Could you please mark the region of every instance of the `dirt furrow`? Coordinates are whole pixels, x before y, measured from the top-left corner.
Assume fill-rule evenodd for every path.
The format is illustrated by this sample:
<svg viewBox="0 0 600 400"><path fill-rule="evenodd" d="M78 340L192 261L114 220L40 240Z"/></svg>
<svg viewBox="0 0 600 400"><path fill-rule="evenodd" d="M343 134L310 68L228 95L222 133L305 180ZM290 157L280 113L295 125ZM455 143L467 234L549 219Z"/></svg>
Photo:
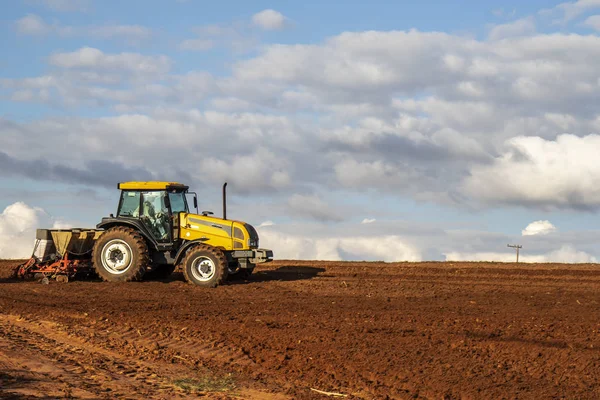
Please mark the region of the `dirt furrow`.
<svg viewBox="0 0 600 400"><path fill-rule="evenodd" d="M542 265L483 263L348 263L287 261L260 267L249 282L235 282L210 290L187 285L177 273L165 280L126 284L116 284L88 281L43 285L33 282L17 282L0 278L0 316L15 334L7 339L12 346L25 347L55 363L81 393L77 397L104 395L107 388L140 399L147 395L190 395L174 382L181 381L188 386L198 386L203 377L209 377L214 389L226 385L225 392L211 391L210 398L272 398L319 399L324 396L311 389L346 394L348 399L407 399L412 398L479 399L513 398L528 399L576 398L593 399L600 398L600 324L597 319L600 302L600 267L596 265ZM82 375L95 374L98 378L84 382ZM120 383L112 389L108 381L116 377ZM40 351L34 342L50 343ZM66 385L60 380L57 392ZM26 338L36 338L32 344Z"/></svg>

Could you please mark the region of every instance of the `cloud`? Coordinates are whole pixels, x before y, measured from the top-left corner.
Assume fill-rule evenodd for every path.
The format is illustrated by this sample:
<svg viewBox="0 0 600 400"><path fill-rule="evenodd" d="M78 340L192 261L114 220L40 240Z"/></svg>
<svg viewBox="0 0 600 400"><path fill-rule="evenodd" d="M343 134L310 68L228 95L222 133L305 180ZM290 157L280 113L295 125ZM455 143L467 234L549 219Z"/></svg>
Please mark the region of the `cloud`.
<svg viewBox="0 0 600 400"><path fill-rule="evenodd" d="M339 212L335 209L334 209L319 197L315 195L307 195L295 194L289 198L287 204L291 214L304 218L308 217L323 222L338 222L343 219Z"/></svg>
<svg viewBox="0 0 600 400"><path fill-rule="evenodd" d="M63 229L67 229L72 227L72 223L64 220L54 218L48 215L43 209L30 206L23 202L15 202L4 209L0 215L0 259L23 259L28 258L32 255L35 245L36 229L40 228Z"/></svg>
<svg viewBox="0 0 600 400"><path fill-rule="evenodd" d="M600 31L600 15L595 15L588 17L582 24L593 29L597 31Z"/></svg>
<svg viewBox="0 0 600 400"><path fill-rule="evenodd" d="M230 158L205 157L199 161L198 165L201 171L208 177L207 179L216 184L227 181L236 186L237 190L242 192L269 191L276 191L290 186L291 180L286 161L279 156L265 149L259 149L253 154L235 155Z"/></svg>
<svg viewBox="0 0 600 400"><path fill-rule="evenodd" d="M18 176L40 181L58 181L68 183L75 183L87 185L95 185L113 188L119 181L140 180L153 180L154 176L149 172L143 168L127 167L121 164L104 160L87 160L83 167L74 167L58 164L54 164L42 159L32 160L18 160L3 152L0 152L0 176Z"/></svg>
<svg viewBox="0 0 600 400"><path fill-rule="evenodd" d="M541 10L540 14L544 16L552 16L556 18L552 22L559 24L565 24L575 19L586 12L593 9L600 8L600 0L579 0L571 2L563 2L552 8Z"/></svg>
<svg viewBox="0 0 600 400"><path fill-rule="evenodd" d="M365 224L370 224L376 222L376 219L368 218L366 218L360 223Z"/></svg>
<svg viewBox="0 0 600 400"><path fill-rule="evenodd" d="M241 22L234 22L227 24L213 24L194 27L192 30L197 36L193 38L184 40L178 46L180 50L191 51L205 51L222 47L230 49L236 53L245 53L255 48L258 44L258 39L255 33L247 23Z"/></svg>
<svg viewBox="0 0 600 400"><path fill-rule="evenodd" d="M252 20L253 24L259 27L264 30L280 30L284 28L287 20L285 16L279 12L272 9L266 9L262 11L253 15Z"/></svg>
<svg viewBox="0 0 600 400"><path fill-rule="evenodd" d="M397 187L405 185L411 178L409 171L405 171L390 164L381 161L367 162L360 162L353 159L346 159L335 165L336 177L341 184L346 187L357 188L371 186L379 187L385 183Z"/></svg>
<svg viewBox="0 0 600 400"><path fill-rule="evenodd" d="M540 221L535 221L529 224L522 232L522 236L546 235L557 231L557 228L551 223L547 220L538 220Z"/></svg>
<svg viewBox="0 0 600 400"><path fill-rule="evenodd" d="M276 258L281 259L314 260L351 260L384 261L390 262L397 261L421 261L421 255L419 251L400 237L392 235L388 236L370 236L366 237L358 236L336 237L309 237L279 232L270 227L258 228L262 247L273 249Z"/></svg>
<svg viewBox="0 0 600 400"><path fill-rule="evenodd" d="M597 263L597 258L583 251L579 251L571 245L564 245L557 250L542 254L530 255L526 253L526 250L522 250L519 259L520 262L535 263ZM447 261L483 261L506 262L515 262L516 258L515 254L508 252L504 253L486 252L470 253L450 252L445 254Z"/></svg>
<svg viewBox="0 0 600 400"><path fill-rule="evenodd" d="M178 46L180 50L189 51L206 51L211 49L224 47L232 50L237 53L246 53L256 48L259 43L259 36L256 28L265 31L284 29L288 23L288 19L284 17L281 13L269 9L256 14L252 18L252 24L245 21L239 21L227 23L198 26L192 29L196 37L181 41Z"/></svg>
<svg viewBox="0 0 600 400"><path fill-rule="evenodd" d="M15 25L17 32L24 35L41 36L56 35L64 37L81 37L83 36L96 39L111 39L124 41L128 44L139 44L141 41L149 39L152 35L152 31L148 28L140 25L123 25L83 26L74 26L62 25L57 22L50 24L43 20L40 16L33 14L28 15L16 21Z"/></svg>
<svg viewBox="0 0 600 400"><path fill-rule="evenodd" d="M259 226L258 224L258 228L272 226L273 226L276 224L272 221L266 221L262 222Z"/></svg>
<svg viewBox="0 0 600 400"><path fill-rule="evenodd" d="M488 37L492 41L515 37L532 35L536 30L535 21L532 16L526 18L520 19L509 23L497 25L493 26L490 30Z"/></svg>
<svg viewBox="0 0 600 400"><path fill-rule="evenodd" d="M170 59L166 56L146 56L136 53L131 53L107 54L98 49L89 47L83 47L73 52L63 53L54 53L49 58L50 64L59 67L71 69L114 70L126 71L134 73L149 74L155 74L166 73L170 69L171 63Z"/></svg>
<svg viewBox="0 0 600 400"><path fill-rule="evenodd" d="M45 23L42 18L36 15L32 14L28 14L28 15L16 21L15 25L17 32L21 34L32 35L44 35L54 29L54 27Z"/></svg>
<svg viewBox="0 0 600 400"><path fill-rule="evenodd" d="M595 209L600 207L600 188L595 184L600 178L600 166L596 161L596 156L600 150L600 136L595 134L582 137L565 134L559 136L554 140L548 140L538 137L517 137L509 140L503 153L489 165L479 165L472 167L470 176L465 182L464 190L470 195L485 202L495 204L520 204L524 206L581 209Z"/></svg>
<svg viewBox="0 0 600 400"><path fill-rule="evenodd" d="M313 162L288 151L296 145L295 129L286 118L252 114L229 114L212 112L164 110L154 117L138 114L99 118L59 118L22 124L16 124L0 119L0 134L5 140L4 155L1 159L5 169L0 172L52 180L64 175L89 181L90 185L104 185L116 176L133 175L149 178L174 179L178 177L198 185L217 184L227 181L245 193L271 193L290 189L293 177L304 178L295 174L295 168L307 163L303 173L312 174L310 166ZM63 153L59 165L48 162L48 147L58 143L69 143L69 152ZM106 165L90 165L90 160L105 160ZM202 171L202 174L192 174L188 171ZM265 143L271 145L270 149L263 148Z"/></svg>
<svg viewBox="0 0 600 400"><path fill-rule="evenodd" d="M35 239L35 231L43 216L43 211L29 206L22 202L17 202L5 208L0 215L0 259L17 259L30 257L33 251Z"/></svg>
<svg viewBox="0 0 600 400"><path fill-rule="evenodd" d="M588 59L600 56L600 39L594 35L551 33L492 41L445 33L413 31L346 32L314 44L269 44L252 55L243 55L229 73L214 75L198 69L182 75L172 72L170 58L134 53L107 53L91 47L50 55L48 73L27 78L0 80L1 93L14 101L39 102L70 111L115 112L115 117L70 119L50 118L15 125L26 128L25 139L19 139L13 127L11 136L31 144L35 159L42 158L42 142L48 147L50 134L77 142L76 147L100 159L116 158L127 166L151 169L157 156L163 153L177 154L177 162L165 161L165 167L175 171L176 164L185 164L184 169L215 165L234 166L244 172L217 173L215 180L234 175L245 176L250 183L237 179L243 190L297 193L335 189L345 194L371 190L398 198L432 202L461 207L496 207L499 203L551 207L546 200L535 199L540 188L514 189L509 183L496 184L499 172L509 165L502 157L511 151L511 145L533 137L552 142L565 131L578 138L600 129L595 106L600 100L597 69ZM195 32L203 41L248 31L247 23L198 27ZM581 191L591 191L583 186L567 196L558 193L562 208L581 209L590 201L578 197ZM506 184L513 192L494 195L494 189ZM30 157L11 144L13 158ZM106 142L113 140L128 147L107 149ZM82 165L78 155L72 154L67 165ZM579 160L574 164L584 176L588 165ZM544 187L550 184L549 174L539 172ZM259 156L277 165L277 174ZM567 172L575 177L580 172L572 166ZM203 152L201 163L192 150ZM249 171L244 171L243 161L251 162ZM210 182L211 177L203 176L202 183ZM481 190L475 183L481 176ZM482 176L486 170L493 177Z"/></svg>

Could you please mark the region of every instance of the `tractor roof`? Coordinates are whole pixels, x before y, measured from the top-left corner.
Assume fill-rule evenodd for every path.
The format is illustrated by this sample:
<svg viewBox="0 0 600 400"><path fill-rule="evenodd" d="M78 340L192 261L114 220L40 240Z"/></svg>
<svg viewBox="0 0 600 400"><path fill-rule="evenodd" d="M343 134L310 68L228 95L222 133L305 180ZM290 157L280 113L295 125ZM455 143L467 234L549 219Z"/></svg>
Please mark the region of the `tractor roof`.
<svg viewBox="0 0 600 400"><path fill-rule="evenodd" d="M122 182L118 184L118 189L123 190L164 190L168 189L183 190L187 190L188 186L177 182L155 181L139 182L133 181L131 182Z"/></svg>

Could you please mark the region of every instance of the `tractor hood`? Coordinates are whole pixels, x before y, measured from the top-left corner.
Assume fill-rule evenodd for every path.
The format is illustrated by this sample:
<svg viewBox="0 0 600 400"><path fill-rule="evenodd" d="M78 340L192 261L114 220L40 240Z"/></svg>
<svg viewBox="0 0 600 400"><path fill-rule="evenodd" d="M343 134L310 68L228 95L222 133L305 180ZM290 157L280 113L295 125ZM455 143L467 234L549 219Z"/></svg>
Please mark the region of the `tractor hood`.
<svg viewBox="0 0 600 400"><path fill-rule="evenodd" d="M221 247L226 250L249 249L258 248L259 240L257 232L251 225L241 221L225 219L209 216L190 213L180 213L180 238L186 240L203 240L207 243L217 247Z"/></svg>

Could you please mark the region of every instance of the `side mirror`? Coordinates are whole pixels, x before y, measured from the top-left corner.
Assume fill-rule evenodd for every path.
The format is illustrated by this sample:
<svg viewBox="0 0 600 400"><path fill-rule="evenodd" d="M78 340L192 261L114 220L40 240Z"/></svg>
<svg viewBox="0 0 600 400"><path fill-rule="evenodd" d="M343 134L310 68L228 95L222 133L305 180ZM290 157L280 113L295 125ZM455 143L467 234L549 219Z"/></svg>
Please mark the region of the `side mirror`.
<svg viewBox="0 0 600 400"><path fill-rule="evenodd" d="M197 198L195 195L193 199L194 208L197 209L198 209L198 203Z"/></svg>

